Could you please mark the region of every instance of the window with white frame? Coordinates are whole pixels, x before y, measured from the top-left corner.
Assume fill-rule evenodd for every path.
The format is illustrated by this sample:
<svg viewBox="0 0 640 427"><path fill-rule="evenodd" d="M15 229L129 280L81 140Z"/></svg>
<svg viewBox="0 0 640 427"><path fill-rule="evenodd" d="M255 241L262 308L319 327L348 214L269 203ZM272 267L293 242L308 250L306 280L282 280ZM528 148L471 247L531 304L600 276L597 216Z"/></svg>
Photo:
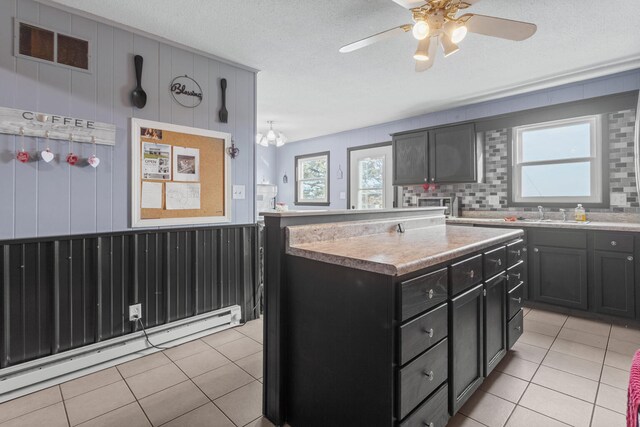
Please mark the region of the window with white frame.
<svg viewBox="0 0 640 427"><path fill-rule="evenodd" d="M319 153L295 157L296 185L295 204L300 205L329 205L329 152Z"/></svg>
<svg viewBox="0 0 640 427"><path fill-rule="evenodd" d="M385 197L385 156L381 156L369 157L358 160L358 177L357 200L357 209L380 209L384 207Z"/></svg>
<svg viewBox="0 0 640 427"><path fill-rule="evenodd" d="M596 115L515 127L513 133L512 201L517 204L536 203L571 203L598 204L603 202L600 118Z"/></svg>

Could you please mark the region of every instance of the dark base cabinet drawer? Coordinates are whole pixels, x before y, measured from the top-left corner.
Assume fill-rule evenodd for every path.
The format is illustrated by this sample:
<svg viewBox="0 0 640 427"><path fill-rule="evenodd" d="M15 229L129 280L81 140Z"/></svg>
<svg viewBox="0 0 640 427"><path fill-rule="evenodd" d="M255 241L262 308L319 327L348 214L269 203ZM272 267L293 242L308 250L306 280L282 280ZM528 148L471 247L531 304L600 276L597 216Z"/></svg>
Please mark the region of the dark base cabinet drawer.
<svg viewBox="0 0 640 427"><path fill-rule="evenodd" d="M415 412L408 416L406 420L400 424L400 427L445 427L450 419L447 406L448 388L446 382L438 391L419 407Z"/></svg>
<svg viewBox="0 0 640 427"><path fill-rule="evenodd" d="M507 245L507 265L510 267L525 259L526 251L527 251L524 240L520 239L520 240L514 242Z"/></svg>
<svg viewBox="0 0 640 427"><path fill-rule="evenodd" d="M460 292L464 291L476 284L482 281L482 255L478 255L457 263L451 266L451 295L455 295Z"/></svg>
<svg viewBox="0 0 640 427"><path fill-rule="evenodd" d="M508 294L507 307L507 311L508 315L507 320L512 318L514 316L520 311L523 306L523 295L524 285L523 283L511 290Z"/></svg>
<svg viewBox="0 0 640 427"><path fill-rule="evenodd" d="M508 284L508 290L510 291L514 289L518 286L524 283L525 278L524 269L524 263L520 263L510 268L507 270Z"/></svg>
<svg viewBox="0 0 640 427"><path fill-rule="evenodd" d="M509 350L513 346L523 333L523 310L521 309L508 323L507 336L508 346Z"/></svg>
<svg viewBox="0 0 640 427"><path fill-rule="evenodd" d="M401 326L400 363L404 364L447 336L448 323L448 312L446 303Z"/></svg>
<svg viewBox="0 0 640 427"><path fill-rule="evenodd" d="M444 340L400 370L398 383L399 391L399 399L398 418L402 419L408 415L415 407L427 397L448 378L448 342L446 338Z"/></svg>
<svg viewBox="0 0 640 427"><path fill-rule="evenodd" d="M632 234L597 232L594 237L594 248L597 250L601 250L617 252L633 253L633 236Z"/></svg>
<svg viewBox="0 0 640 427"><path fill-rule="evenodd" d="M506 247L500 247L484 254L484 278L487 279L494 276L506 268Z"/></svg>
<svg viewBox="0 0 640 427"><path fill-rule="evenodd" d="M448 292L448 270L445 268L401 283L402 291L401 290L402 321L410 318L447 300Z"/></svg>

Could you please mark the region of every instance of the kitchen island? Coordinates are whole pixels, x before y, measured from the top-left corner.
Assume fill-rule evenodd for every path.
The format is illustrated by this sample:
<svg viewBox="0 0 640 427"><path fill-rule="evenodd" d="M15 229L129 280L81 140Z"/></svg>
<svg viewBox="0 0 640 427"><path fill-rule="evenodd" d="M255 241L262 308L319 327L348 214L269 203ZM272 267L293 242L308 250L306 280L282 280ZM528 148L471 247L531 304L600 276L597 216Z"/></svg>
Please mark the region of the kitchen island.
<svg viewBox="0 0 640 427"><path fill-rule="evenodd" d="M442 211L425 210L418 215L288 226L282 228L285 254L281 277L286 277L286 286L280 286L280 303L286 307L280 321L281 364L276 375L282 386L279 393L280 419L272 419L265 404L265 415L277 424L288 422L291 426L362 425L370 426L419 425L443 426L482 383L522 332L522 283L517 274L508 277L525 263L520 248L522 231L445 226ZM275 369L275 362L266 351L265 370ZM270 378L265 375L265 393L270 393ZM264 320L269 321L268 309Z"/></svg>

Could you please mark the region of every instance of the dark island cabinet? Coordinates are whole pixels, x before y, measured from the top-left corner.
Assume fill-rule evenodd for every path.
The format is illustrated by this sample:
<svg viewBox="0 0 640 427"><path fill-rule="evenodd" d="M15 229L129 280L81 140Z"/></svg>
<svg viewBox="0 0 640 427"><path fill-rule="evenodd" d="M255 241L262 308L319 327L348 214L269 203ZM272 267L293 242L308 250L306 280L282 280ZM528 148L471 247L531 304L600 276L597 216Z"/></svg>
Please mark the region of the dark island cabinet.
<svg viewBox="0 0 640 427"><path fill-rule="evenodd" d="M484 322L483 310L484 302L484 285L480 284L452 299L450 303L450 332L451 338L450 349L450 409L453 416L481 384L483 380L483 366L484 344L483 338Z"/></svg>
<svg viewBox="0 0 640 427"><path fill-rule="evenodd" d="M635 318L635 289L634 258L632 253L604 251L595 250L593 260L594 296L595 310L600 313L629 318Z"/></svg>
<svg viewBox="0 0 640 427"><path fill-rule="evenodd" d="M475 182L477 178L477 158L475 125L472 123L435 129L429 132L429 182L438 183L456 183Z"/></svg>
<svg viewBox="0 0 640 427"><path fill-rule="evenodd" d="M428 174L427 170L428 166L427 160L428 146L428 136L427 132L416 132L418 133L404 134L393 138L393 185L409 185L425 183L428 181Z"/></svg>
<svg viewBox="0 0 640 427"><path fill-rule="evenodd" d="M484 296L484 341L485 345L484 354L484 377L488 376L505 355L507 351L507 327L506 320L508 319L507 306L507 299L508 293L507 284L508 282L505 273L500 273L495 277L487 281L485 285Z"/></svg>

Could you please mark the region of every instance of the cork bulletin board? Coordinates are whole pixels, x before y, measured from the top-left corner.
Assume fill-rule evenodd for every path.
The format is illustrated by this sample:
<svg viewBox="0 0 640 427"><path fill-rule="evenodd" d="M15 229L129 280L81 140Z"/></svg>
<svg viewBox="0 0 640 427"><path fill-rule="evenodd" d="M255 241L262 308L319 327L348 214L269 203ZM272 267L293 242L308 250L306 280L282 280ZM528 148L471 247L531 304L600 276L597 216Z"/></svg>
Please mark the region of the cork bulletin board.
<svg viewBox="0 0 640 427"><path fill-rule="evenodd" d="M231 138L230 134L132 118L132 227L162 226L229 222L231 217L230 212L230 163L227 151Z"/></svg>

